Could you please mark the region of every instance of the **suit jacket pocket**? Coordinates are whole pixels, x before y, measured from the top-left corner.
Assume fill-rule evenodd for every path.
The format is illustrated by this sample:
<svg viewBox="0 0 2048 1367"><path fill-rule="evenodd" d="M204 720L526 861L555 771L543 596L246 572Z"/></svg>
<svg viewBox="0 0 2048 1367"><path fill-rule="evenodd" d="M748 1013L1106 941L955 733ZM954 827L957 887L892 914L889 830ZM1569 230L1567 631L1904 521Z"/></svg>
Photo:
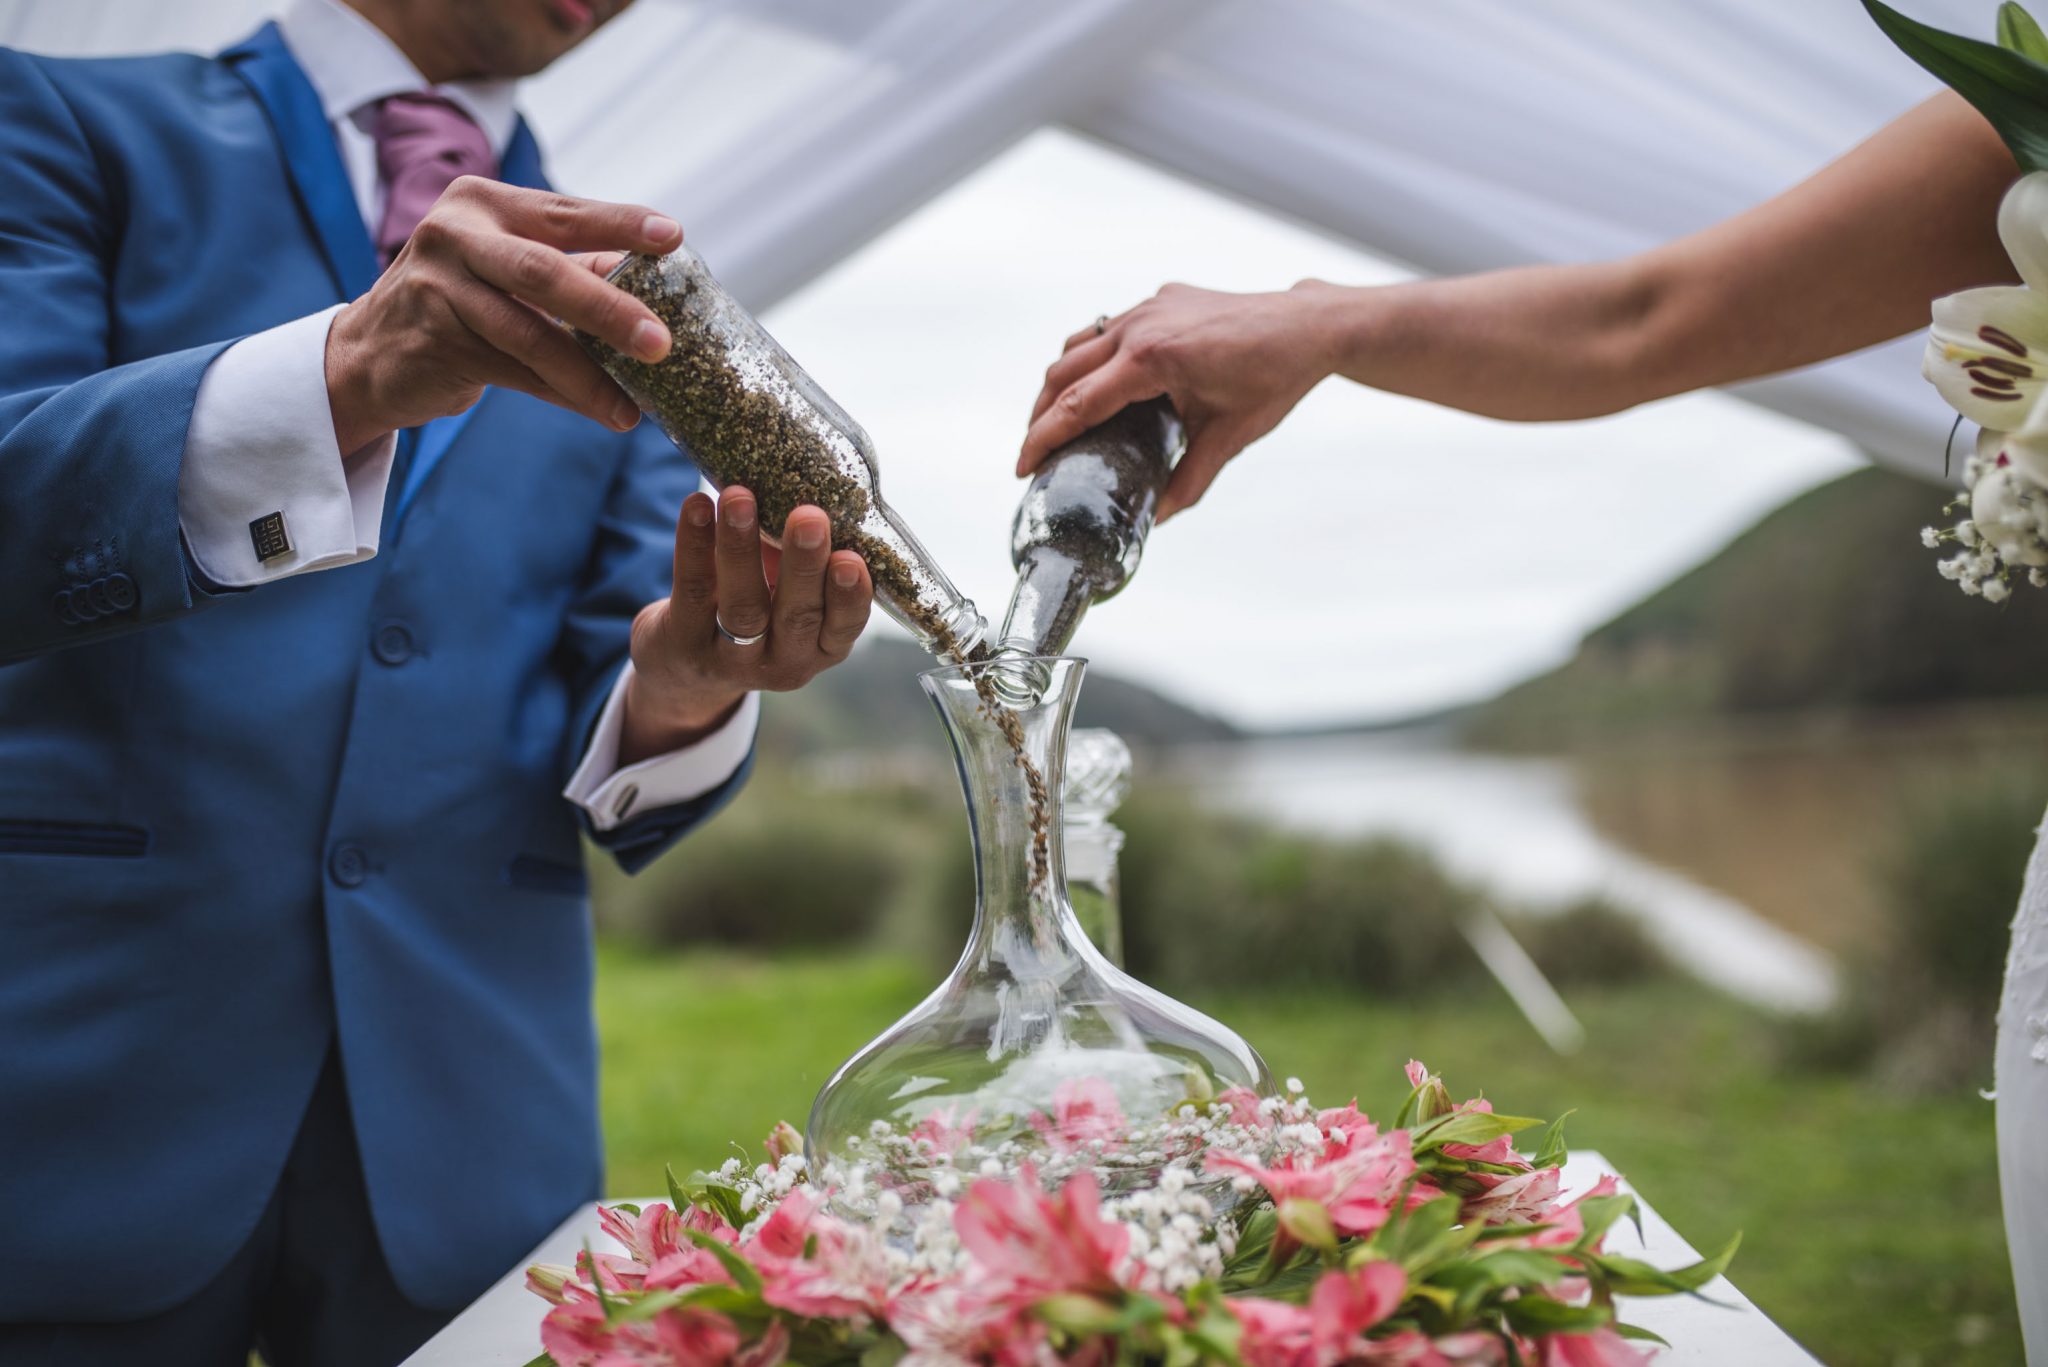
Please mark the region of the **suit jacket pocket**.
<svg viewBox="0 0 2048 1367"><path fill-rule="evenodd" d="M140 857L148 851L149 834L144 828L126 825L64 821L33 818L0 818L0 855L15 854L110 857Z"/></svg>

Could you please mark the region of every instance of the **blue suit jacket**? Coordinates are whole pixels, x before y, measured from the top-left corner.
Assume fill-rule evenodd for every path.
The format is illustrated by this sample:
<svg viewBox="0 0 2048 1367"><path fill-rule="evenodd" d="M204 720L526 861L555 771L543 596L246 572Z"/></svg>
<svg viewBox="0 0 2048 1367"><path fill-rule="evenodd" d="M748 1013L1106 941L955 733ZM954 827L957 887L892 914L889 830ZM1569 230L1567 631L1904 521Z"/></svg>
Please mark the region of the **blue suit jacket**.
<svg viewBox="0 0 2048 1367"><path fill-rule="evenodd" d="M326 1051L338 1037L378 1232L402 1288L430 1307L466 1302L600 1185L589 925L575 809L559 795L625 657L633 612L669 588L675 515L697 472L650 424L624 436L519 394L491 391L452 440L404 443L415 462L447 446L394 522L404 470L394 474L381 550L373 560L237 593L209 591L180 542L177 479L197 384L230 341L362 293L377 265L316 95L272 28L224 56L51 61L0 49L0 687L0 1320L130 1317L177 1303L203 1286L243 1242L270 1195ZM724 802L744 778L600 838L632 869ZM505 179L538 185L538 154L523 126L506 158Z"/></svg>

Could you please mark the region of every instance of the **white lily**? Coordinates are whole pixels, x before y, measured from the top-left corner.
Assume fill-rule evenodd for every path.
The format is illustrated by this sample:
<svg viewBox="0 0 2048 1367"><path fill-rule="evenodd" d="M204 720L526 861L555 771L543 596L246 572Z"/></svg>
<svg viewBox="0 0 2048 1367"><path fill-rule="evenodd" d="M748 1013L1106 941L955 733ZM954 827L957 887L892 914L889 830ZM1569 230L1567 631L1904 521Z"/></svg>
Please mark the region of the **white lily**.
<svg viewBox="0 0 2048 1367"><path fill-rule="evenodd" d="M2038 483L2048 484L2048 334L2048 172L2032 172L2016 182L2001 202L1998 224L2001 241L2025 285L1974 288L1936 299L1922 372L1954 408L1989 434L1986 465L2014 465Z"/></svg>

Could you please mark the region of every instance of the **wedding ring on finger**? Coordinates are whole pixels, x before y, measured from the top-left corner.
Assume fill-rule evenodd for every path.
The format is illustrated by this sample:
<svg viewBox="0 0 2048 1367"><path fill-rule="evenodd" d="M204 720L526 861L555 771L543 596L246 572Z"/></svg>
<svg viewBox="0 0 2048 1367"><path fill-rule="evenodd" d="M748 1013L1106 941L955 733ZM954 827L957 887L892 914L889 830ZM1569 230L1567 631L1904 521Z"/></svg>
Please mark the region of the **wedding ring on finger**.
<svg viewBox="0 0 2048 1367"><path fill-rule="evenodd" d="M743 636L737 635L729 630L720 618L714 615L714 622L719 635L735 646L748 647L756 645L765 640L768 634L766 630L755 634Z"/></svg>
<svg viewBox="0 0 2048 1367"><path fill-rule="evenodd" d="M1108 315L1099 315L1093 325L1095 333L1099 336L1104 335L1109 321Z"/></svg>

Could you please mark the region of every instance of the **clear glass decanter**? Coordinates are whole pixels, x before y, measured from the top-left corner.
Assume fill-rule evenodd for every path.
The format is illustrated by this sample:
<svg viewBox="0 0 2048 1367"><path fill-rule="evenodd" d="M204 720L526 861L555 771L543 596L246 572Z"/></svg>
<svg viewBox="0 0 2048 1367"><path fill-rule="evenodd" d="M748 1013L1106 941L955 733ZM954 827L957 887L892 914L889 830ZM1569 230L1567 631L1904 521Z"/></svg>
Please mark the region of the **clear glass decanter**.
<svg viewBox="0 0 2048 1367"><path fill-rule="evenodd" d="M1136 571L1163 490L1184 444L1182 424L1170 401L1162 397L1131 405L1055 451L1032 475L1013 522L1012 555L1018 577L997 649L1028 655L1055 655L1067 648L1087 608L1118 593Z"/></svg>
<svg viewBox="0 0 2048 1367"><path fill-rule="evenodd" d="M1155 1183L1163 1165L1192 1146L1171 1133L1179 1109L1237 1086L1270 1095L1272 1081L1258 1053L1227 1027L1131 978L1108 961L1084 935L1067 894L1059 801L1069 724L1084 662L1064 658L990 661L929 672L921 677L948 730L965 790L977 877L977 906L966 949L948 978L926 1000L842 1065L816 1096L806 1138L813 1166L855 1211L879 1192L893 1192L909 1220L935 1196L953 1196L991 1158L1009 1167L1029 1159L1048 1182L1084 1168L1096 1170L1107 1193L1138 1190ZM1034 877L1034 795L1015 744L1053 796L1039 819L1050 837L1049 877ZM1009 710L990 675L1020 668L1038 674L1021 693L1039 701ZM1223 1182L1212 1196L1221 1210L1232 1200Z"/></svg>
<svg viewBox="0 0 2048 1367"><path fill-rule="evenodd" d="M1110 818L1130 792L1133 760L1129 748L1115 731L1097 728L1076 728L1071 732L1063 791L1065 852L1070 899L1082 928L1105 958L1121 969L1124 963L1118 863L1125 836Z"/></svg>
<svg viewBox="0 0 2048 1367"><path fill-rule="evenodd" d="M718 282L687 244L664 257L631 254L607 278L647 304L671 330L674 346L664 361L644 364L579 331L577 339L718 488L741 484L757 497L763 531L777 544L789 512L808 502L832 517L834 547L856 550L867 563L879 603L932 653L951 659L971 658L987 627L972 602L961 595L881 495L873 441Z"/></svg>

